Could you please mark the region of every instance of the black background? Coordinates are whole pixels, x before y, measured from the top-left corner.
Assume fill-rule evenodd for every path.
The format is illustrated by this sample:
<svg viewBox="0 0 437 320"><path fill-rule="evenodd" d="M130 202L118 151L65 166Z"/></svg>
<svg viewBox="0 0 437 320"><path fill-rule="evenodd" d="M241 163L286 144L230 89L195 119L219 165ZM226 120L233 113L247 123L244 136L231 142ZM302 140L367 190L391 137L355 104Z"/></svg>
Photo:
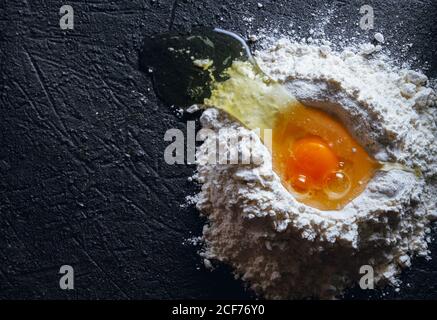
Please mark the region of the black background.
<svg viewBox="0 0 437 320"><path fill-rule="evenodd" d="M254 16L253 28L275 25L283 28L292 22L302 36L308 36L308 30L320 22L320 10L332 9L335 15L326 27L327 35L361 32L360 38L368 41L376 31L382 32L389 43L384 47L402 57L416 58L413 67L422 67L428 62L425 72L429 77L437 77L437 5L431 1L260 1L264 7L259 8L256 1L192 1L186 0L74 1L9 0L0 3L0 298L64 299L213 298L254 298L240 282L234 279L228 267L220 266L214 273L205 270L197 253L198 248L181 244L186 238L200 234L203 222L194 208L180 208L185 196L196 192L196 186L187 180L194 170L193 166L170 166L164 163L163 152L167 144L162 140L166 130L174 127L184 129L184 122L155 98L149 78L138 70L138 54L144 35L173 30L187 30L194 26L218 26L247 36L248 25L241 17ZM404 272L400 294L390 289L368 293L354 288L345 298L437 298L437 262L416 259L412 268ZM375 11L375 29L367 33L358 29L359 9L362 4L371 4ZM65 263L75 268L75 291L59 290L59 269ZM66 3L75 9L75 30L62 31L59 26L59 8ZM406 52L400 50L405 43L412 43L411 49ZM433 244L432 257L437 256L437 246Z"/></svg>

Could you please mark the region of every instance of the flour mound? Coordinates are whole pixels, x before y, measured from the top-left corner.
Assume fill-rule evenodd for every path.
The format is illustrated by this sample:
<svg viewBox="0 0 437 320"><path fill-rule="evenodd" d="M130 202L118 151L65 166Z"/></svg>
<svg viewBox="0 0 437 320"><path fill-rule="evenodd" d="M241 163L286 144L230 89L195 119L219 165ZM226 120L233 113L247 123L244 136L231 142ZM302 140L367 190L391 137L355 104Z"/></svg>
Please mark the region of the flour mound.
<svg viewBox="0 0 437 320"><path fill-rule="evenodd" d="M428 82L427 77L418 72L396 68L384 56L372 57L376 47L367 46L335 52L328 44L305 44L283 39L256 54L256 58L262 70L272 78L282 83L302 102L337 116L361 144L378 160L394 162L416 169L416 173L398 169L379 171L369 183L363 193L339 211L322 211L297 202L281 183L280 178L272 170L271 155L256 134L246 129L219 110L212 108L206 110L201 117L202 126L216 132L224 128L234 128L239 134L252 139L252 148L264 160L250 164L207 164L205 151L217 141L208 137L197 152L197 179L202 185L196 206L209 220L204 229L205 248L203 255L208 259L215 259L233 265L236 275L249 282L252 289L268 298L294 298L311 297L332 298L339 295L348 286L359 281L361 265L373 266L376 283L397 283L396 276L402 268L410 266L412 256L428 256L429 220L437 215L435 204L437 182L436 110L437 100L434 91L426 86ZM228 148L245 149L248 139L240 139L239 143Z"/></svg>

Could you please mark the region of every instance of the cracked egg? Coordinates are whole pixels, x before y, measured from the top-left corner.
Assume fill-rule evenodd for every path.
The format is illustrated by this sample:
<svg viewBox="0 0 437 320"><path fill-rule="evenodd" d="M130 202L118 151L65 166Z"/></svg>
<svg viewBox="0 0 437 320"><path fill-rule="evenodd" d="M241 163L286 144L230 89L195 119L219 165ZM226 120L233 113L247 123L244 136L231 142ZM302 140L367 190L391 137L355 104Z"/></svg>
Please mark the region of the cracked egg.
<svg viewBox="0 0 437 320"><path fill-rule="evenodd" d="M225 111L251 129L272 130L271 152L274 171L279 175L284 186L298 201L321 210L340 210L363 191L377 169L381 167L380 163L372 158L348 131L340 121L325 112L302 104L296 100L282 84L274 82L264 76L251 63L237 61L226 71L228 78L225 82L215 82L210 99L205 99L205 105L214 106Z"/></svg>
<svg viewBox="0 0 437 320"><path fill-rule="evenodd" d="M272 157L274 169L280 176L284 186L295 196L297 200L313 207L323 210L334 210L342 208L364 190L368 182L380 165L369 155L338 120L324 112L295 102L279 113L272 129Z"/></svg>

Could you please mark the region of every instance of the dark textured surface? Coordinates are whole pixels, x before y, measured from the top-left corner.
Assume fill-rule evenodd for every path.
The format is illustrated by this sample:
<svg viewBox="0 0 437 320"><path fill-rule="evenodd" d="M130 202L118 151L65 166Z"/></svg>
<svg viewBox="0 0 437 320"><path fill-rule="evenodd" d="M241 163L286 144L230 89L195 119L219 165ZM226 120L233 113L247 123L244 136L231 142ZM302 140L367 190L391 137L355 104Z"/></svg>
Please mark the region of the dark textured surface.
<svg viewBox="0 0 437 320"><path fill-rule="evenodd" d="M204 269L194 247L181 244L185 238L201 233L202 222L194 208L180 208L186 194L193 194L197 188L186 180L193 170L193 166L167 166L163 157L165 131L173 127L184 128L183 122L157 101L148 78L138 70L138 53L143 35L200 25L219 26L247 35L247 28L242 16L254 16L253 28L272 24L301 26L303 37L319 19L318 12L323 8L331 8L336 15L327 26L327 34L333 35L343 28L351 32L358 31L359 7L366 2L375 8L375 31L382 31L389 42L387 47L397 53L404 43L413 43L412 48L403 55L417 57L416 68L429 61L428 76L437 77L436 35L436 4L431 1L331 1L261 1L264 8L258 8L257 1L243 1L231 5L224 1L99 1L69 1L75 10L75 30L61 31L59 26L60 1L14 0L0 3L0 298L242 298L252 297L224 266L212 273ZM416 259L413 267L402 275L404 282L400 294L389 290L385 297L420 298L437 298L437 262ZM76 269L75 291L59 290L59 267L69 263ZM381 297L379 292L369 293L354 289L347 297ZM368 39L372 33L361 32L363 40ZM437 247L433 244L433 257L437 256Z"/></svg>

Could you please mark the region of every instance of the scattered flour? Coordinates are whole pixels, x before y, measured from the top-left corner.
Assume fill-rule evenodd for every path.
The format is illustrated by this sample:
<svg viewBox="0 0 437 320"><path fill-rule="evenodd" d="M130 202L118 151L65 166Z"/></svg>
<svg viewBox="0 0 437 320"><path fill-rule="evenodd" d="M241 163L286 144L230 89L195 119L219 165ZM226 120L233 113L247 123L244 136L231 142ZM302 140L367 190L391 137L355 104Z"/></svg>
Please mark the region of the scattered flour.
<svg viewBox="0 0 437 320"><path fill-rule="evenodd" d="M197 179L202 186L195 205L208 219L203 235L206 244L202 255L206 260L214 259L230 264L237 275L248 282L253 290L267 298L294 298L311 297L332 298L341 294L346 287L359 282L361 265L371 265L374 269L376 283L397 283L396 276L402 268L410 266L412 256L428 256L429 220L436 217L435 199L437 195L436 97L424 74L395 67L380 53L373 57L381 48L370 44L337 51L328 42L309 44L282 39L271 43L269 47L256 52L255 56L261 69L272 78L282 83L302 102L337 116L368 152L381 161L397 162L421 172L420 176L411 172L399 170L379 171L363 193L339 211L321 211L298 202L282 185L280 179L271 168L271 155L256 135L215 108L206 109L201 117L201 126L217 131L223 128L237 128L239 133L256 140L252 150L260 154L265 161L255 164L207 164L205 151L217 141L208 137L198 150ZM235 148L244 149L248 139L241 139Z"/></svg>
<svg viewBox="0 0 437 320"><path fill-rule="evenodd" d="M385 41L383 34L379 33L375 33L374 37L376 41L381 42L379 43L384 43Z"/></svg>

